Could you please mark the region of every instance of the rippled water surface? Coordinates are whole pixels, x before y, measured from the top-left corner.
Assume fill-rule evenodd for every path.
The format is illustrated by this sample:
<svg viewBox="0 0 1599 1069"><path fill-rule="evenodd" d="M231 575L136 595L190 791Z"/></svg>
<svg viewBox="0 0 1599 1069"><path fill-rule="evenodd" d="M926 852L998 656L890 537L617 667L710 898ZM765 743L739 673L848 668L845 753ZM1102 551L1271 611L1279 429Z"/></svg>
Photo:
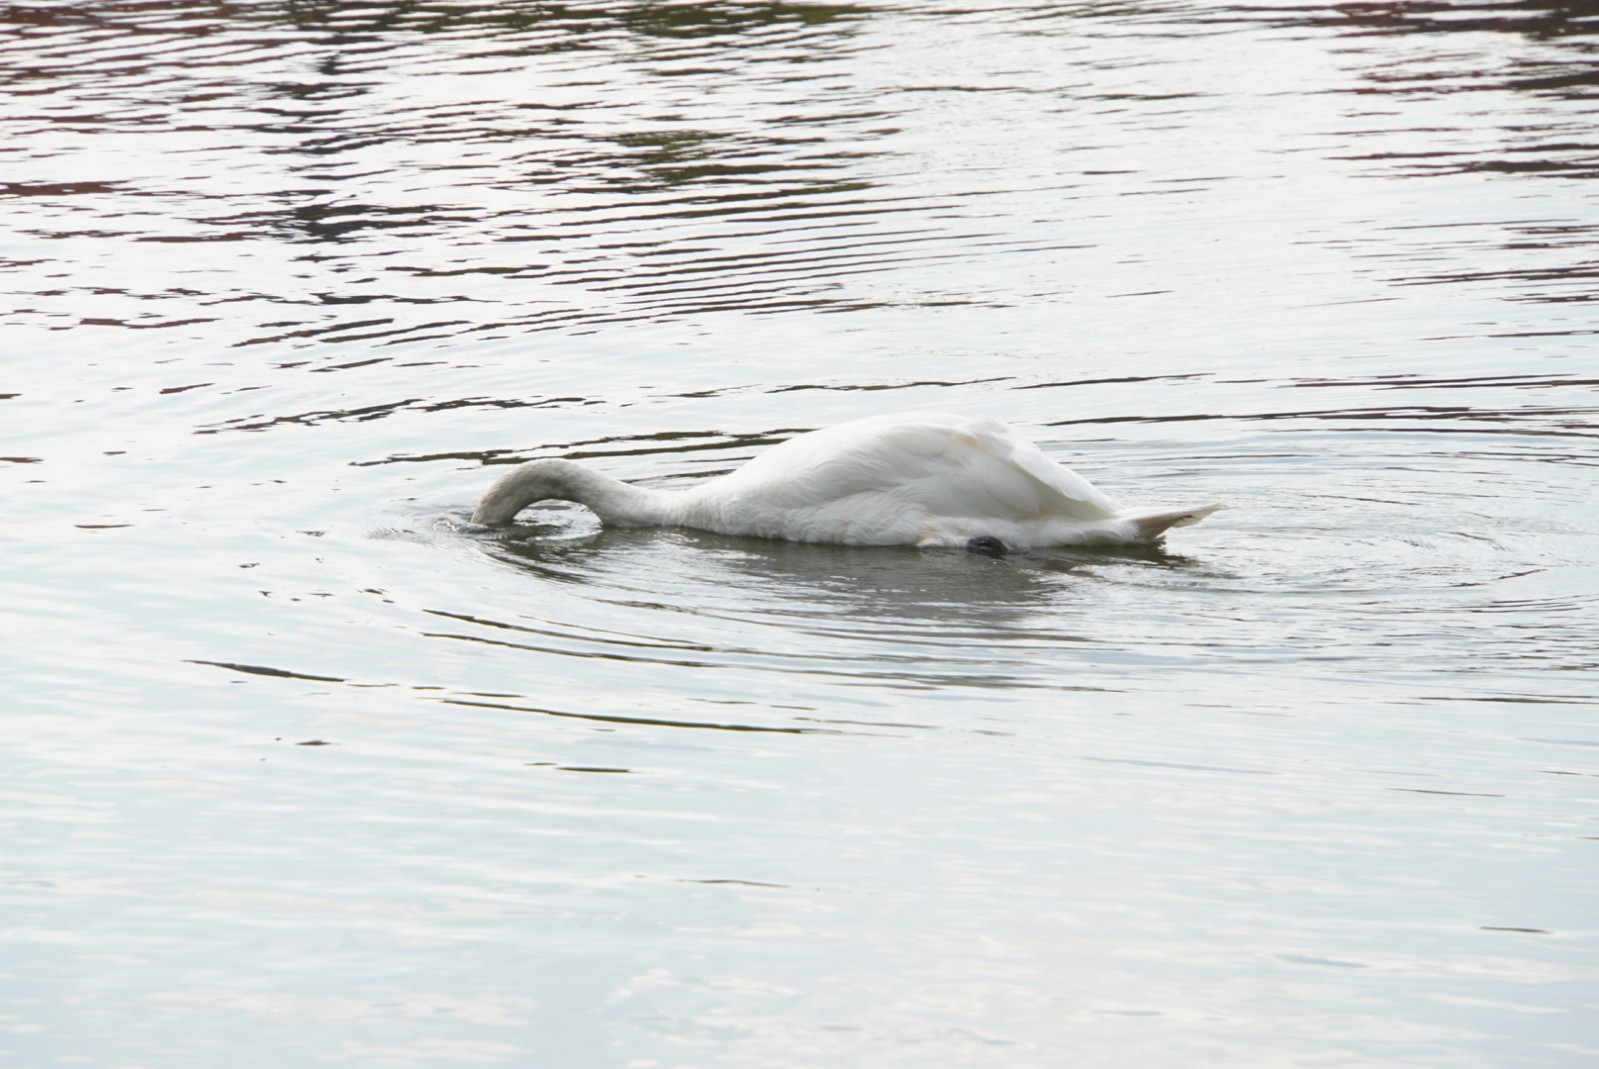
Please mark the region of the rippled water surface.
<svg viewBox="0 0 1599 1069"><path fill-rule="evenodd" d="M1589 1066L1599 1059L1599 498L1598 15L1590 4L658 3L220 4L129 0L0 8L0 339L5 668L0 824L0 1063L9 1066L941 1066ZM1154 505L1229 504L1155 551L974 553L783 544L690 532L607 530L582 508L540 507L502 533L466 521L500 464L563 455L656 487L687 488L806 428L912 408L1002 417L1119 498Z"/></svg>

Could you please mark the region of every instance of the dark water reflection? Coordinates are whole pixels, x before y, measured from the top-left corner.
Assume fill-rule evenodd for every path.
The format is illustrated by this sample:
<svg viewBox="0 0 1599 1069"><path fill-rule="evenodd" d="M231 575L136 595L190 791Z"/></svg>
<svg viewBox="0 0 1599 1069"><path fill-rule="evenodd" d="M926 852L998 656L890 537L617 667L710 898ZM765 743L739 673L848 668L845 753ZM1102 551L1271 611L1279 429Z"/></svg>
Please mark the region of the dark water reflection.
<svg viewBox="0 0 1599 1069"><path fill-rule="evenodd" d="M41 267L69 242L178 246L176 261L141 251L138 264L96 264L105 277L34 294L41 325L74 319L60 306L98 294L105 326L214 329L233 346L419 342L723 310L864 309L884 302L840 283L854 275L967 264L1009 255L1037 261L1104 240L1057 210L1025 230L995 222L1026 202L1181 192L1161 185L1221 181L1148 173L1119 141L1140 133L1138 120L1111 126L1140 102L1169 117L1206 106L1203 92L1106 92L1142 39L1285 31L1348 38L1334 54L1360 74L1353 91L1380 94L1381 107L1343 109L1356 124L1317 135L1372 149L1331 157L1418 174L1497 170L1574 178L1592 173L1592 86L1577 73L1591 53L1591 18L1566 10L1408 5L1205 10L1076 6L933 14L848 6L740 5L431 6L248 5L223 13L191 4L11 6L10 179L30 263ZM976 160L939 180L914 175L914 141L929 99L948 101L977 94L1040 94L1098 144L1062 146L1064 169ZM1586 219L1543 218L1403 225L1434 248L1403 253L1410 260L1470 260L1473 269L1394 276L1393 281L1545 281L1546 299L1583 299L1593 278L1581 263L1594 235ZM877 22L906 19L972 33L969 87L939 65L886 92L861 82L858 66ZM983 42L1012 31L1013 20L1070 68L1032 70L998 61ZM1533 113L1468 105L1439 125L1434 92L1525 93L1548 104ZM965 287L921 294L918 304L1015 303L1014 296ZM1498 63L1494 30L1530 35L1537 44ZM1495 268L1485 245L1517 259L1568 248L1535 268ZM414 238L448 231L450 255L414 255ZM209 282L197 288L184 264L203 249ZM962 102L950 118L985 115ZM737 60L713 51L736 43Z"/></svg>
<svg viewBox="0 0 1599 1069"><path fill-rule="evenodd" d="M16 3L0 9L0 462L12 519L0 532L8 654L0 894L11 922L0 970L0 1064L260 1065L1160 1066L1299 1064L1589 1066L1599 1054L1591 1013L1599 623L1594 197L1598 15L1590 4L1401 2L1340 4L160 3ZM1006 557L764 543L681 531L604 531L581 509L537 509L509 533L464 522L498 465L555 454L672 489L727 471L794 432L893 408L955 409L1005 418L1129 503L1225 501L1229 508L1147 554L1034 551Z"/></svg>

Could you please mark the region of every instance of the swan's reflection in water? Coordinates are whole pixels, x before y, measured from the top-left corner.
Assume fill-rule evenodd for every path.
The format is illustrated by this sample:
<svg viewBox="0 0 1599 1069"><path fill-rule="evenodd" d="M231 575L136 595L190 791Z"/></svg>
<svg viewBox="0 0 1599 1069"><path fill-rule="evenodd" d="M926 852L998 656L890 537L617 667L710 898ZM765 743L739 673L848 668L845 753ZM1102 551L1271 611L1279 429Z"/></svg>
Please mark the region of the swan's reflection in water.
<svg viewBox="0 0 1599 1069"><path fill-rule="evenodd" d="M488 544L492 554L548 581L594 587L596 597L614 600L651 591L689 595L678 608L696 614L744 618L773 617L802 626L858 617L896 628L964 623L1006 627L1045 607L1060 591L1059 578L1070 574L1077 563L1049 561L1045 567L1029 566L1016 555L1001 560L961 550L827 545L719 535L696 531L605 529L562 538L557 528L522 529Z"/></svg>
<svg viewBox="0 0 1599 1069"><path fill-rule="evenodd" d="M817 545L674 530L600 529L583 510L534 509L532 524L478 536L486 553L524 573L523 583L498 575L485 610L457 620L473 629L455 637L523 647L534 653L600 658L613 667L649 668L636 681L666 667L809 677L817 686L867 684L899 688L1008 687L1103 690L1105 681L1076 678L1065 661L1095 657L1100 644L1092 627L1099 608L1145 586L1120 581L1128 573L1155 570L1175 579L1192 562L1150 546L1131 551L1025 551L999 559L960 550ZM745 679L761 693L772 682Z"/></svg>

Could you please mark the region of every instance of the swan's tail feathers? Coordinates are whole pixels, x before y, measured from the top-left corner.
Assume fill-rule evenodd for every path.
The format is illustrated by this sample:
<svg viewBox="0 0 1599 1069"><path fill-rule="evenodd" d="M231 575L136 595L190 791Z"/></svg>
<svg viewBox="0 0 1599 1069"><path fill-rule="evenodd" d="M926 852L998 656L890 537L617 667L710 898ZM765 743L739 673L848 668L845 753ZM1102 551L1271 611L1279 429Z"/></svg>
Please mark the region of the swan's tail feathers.
<svg viewBox="0 0 1599 1069"><path fill-rule="evenodd" d="M1129 517L1137 531L1138 538L1147 541L1153 541L1160 538L1169 528L1187 526L1198 522L1224 506L1217 504L1185 510L1170 511Z"/></svg>

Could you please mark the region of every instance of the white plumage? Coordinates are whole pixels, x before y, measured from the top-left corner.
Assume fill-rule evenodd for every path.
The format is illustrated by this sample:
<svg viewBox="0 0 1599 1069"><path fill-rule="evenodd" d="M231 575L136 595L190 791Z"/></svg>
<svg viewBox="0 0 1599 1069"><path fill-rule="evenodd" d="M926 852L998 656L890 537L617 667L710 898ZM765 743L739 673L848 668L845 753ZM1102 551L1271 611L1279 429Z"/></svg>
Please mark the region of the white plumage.
<svg viewBox="0 0 1599 1069"><path fill-rule="evenodd" d="M657 490L625 483L570 461L553 459L525 462L496 480L478 503L473 520L490 526L508 523L527 505L552 498L578 502L593 510L605 523L627 526L681 526L728 534L859 545L970 546L987 549L1048 545L1138 543L1158 540L1168 528L1195 523L1221 506L1173 510L1127 510L1002 423L942 414L867 418L796 436L763 453L738 470L684 491Z"/></svg>

